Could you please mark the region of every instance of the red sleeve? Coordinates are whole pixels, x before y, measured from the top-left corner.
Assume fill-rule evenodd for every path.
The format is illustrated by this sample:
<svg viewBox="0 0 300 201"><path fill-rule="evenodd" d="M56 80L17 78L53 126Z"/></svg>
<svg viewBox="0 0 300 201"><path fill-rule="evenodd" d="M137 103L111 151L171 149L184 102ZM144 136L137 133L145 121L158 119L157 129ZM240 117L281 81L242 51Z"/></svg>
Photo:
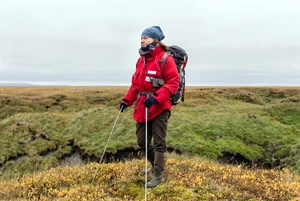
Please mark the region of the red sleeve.
<svg viewBox="0 0 300 201"><path fill-rule="evenodd" d="M179 83L179 77L177 68L174 60L172 56L168 56L166 59L166 63L163 70L165 71L163 72L165 84L156 92L158 94L155 97L158 102L161 103L167 100L168 99L177 91Z"/></svg>

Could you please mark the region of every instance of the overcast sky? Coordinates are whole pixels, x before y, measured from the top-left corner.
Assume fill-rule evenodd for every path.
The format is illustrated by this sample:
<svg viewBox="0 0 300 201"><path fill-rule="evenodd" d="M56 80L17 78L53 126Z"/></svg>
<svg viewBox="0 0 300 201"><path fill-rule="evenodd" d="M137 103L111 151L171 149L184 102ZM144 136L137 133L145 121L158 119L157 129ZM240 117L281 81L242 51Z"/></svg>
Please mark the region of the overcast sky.
<svg viewBox="0 0 300 201"><path fill-rule="evenodd" d="M140 35L145 28L155 25L161 26L166 38L162 41L168 45L178 45L185 49L189 56L189 62L186 68L186 85L215 85L272 86L295 85L300 86L300 1L294 0L158 0L147 1L133 0L26 0L0 0L0 83L21 82L50 85L129 85L134 71L140 45Z"/></svg>

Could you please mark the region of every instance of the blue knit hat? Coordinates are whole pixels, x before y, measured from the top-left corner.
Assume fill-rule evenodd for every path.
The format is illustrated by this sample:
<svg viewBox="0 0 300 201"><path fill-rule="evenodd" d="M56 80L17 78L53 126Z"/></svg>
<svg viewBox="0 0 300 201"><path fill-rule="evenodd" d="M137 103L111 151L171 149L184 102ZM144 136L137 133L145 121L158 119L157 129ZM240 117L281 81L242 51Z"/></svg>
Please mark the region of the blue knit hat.
<svg viewBox="0 0 300 201"><path fill-rule="evenodd" d="M154 26L150 27L144 30L141 35L151 37L149 38L157 39L159 41L163 40L165 37L160 27L158 26Z"/></svg>

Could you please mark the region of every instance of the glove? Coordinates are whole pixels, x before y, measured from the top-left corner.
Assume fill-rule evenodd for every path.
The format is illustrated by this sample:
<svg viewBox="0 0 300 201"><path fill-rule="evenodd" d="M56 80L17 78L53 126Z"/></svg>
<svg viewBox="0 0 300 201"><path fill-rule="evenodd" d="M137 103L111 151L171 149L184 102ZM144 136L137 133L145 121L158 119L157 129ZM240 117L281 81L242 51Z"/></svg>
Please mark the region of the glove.
<svg viewBox="0 0 300 201"><path fill-rule="evenodd" d="M149 109L150 109L151 106L157 103L158 103L156 99L152 96L149 97L149 99L148 97L144 103L145 107Z"/></svg>
<svg viewBox="0 0 300 201"><path fill-rule="evenodd" d="M120 104L120 109L122 113L126 107L127 109L128 105L124 102L122 101Z"/></svg>

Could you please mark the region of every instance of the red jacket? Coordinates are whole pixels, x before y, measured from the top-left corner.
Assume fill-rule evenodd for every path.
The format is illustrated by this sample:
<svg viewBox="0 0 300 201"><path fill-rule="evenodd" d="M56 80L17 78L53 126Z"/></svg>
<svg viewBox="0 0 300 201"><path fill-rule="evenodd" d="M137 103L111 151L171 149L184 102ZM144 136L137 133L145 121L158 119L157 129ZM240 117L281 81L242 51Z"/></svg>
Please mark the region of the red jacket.
<svg viewBox="0 0 300 201"><path fill-rule="evenodd" d="M127 93L124 98L129 106L134 104L134 110L133 117L135 121L140 122L146 122L146 109L143 104L146 99L146 95L141 95L141 92L156 92L150 96L152 96L159 102L153 105L149 110L148 117L148 121L152 119L158 115L162 112L167 109L171 111L171 105L170 96L174 94L178 87L179 82L179 78L177 68L174 60L171 55L167 57L166 62L164 69L163 78L161 71L162 63L158 61L163 60L164 51L161 46L156 46L154 50L150 52L150 56L141 56L138 60L136 64L136 70L132 77L132 82L130 87ZM163 86L159 88L154 88L149 78L162 78L165 82Z"/></svg>

